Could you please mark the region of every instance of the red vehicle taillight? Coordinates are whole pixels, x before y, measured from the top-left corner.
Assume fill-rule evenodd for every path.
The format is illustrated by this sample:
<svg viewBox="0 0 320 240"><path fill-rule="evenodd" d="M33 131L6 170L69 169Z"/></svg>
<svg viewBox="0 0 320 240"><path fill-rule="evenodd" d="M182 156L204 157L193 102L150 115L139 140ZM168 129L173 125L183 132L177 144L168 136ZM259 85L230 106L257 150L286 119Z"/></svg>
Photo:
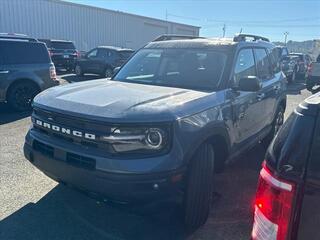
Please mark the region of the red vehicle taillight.
<svg viewBox="0 0 320 240"><path fill-rule="evenodd" d="M56 74L56 70L54 66L51 66L49 70L50 76L50 78L55 80L57 76Z"/></svg>
<svg viewBox="0 0 320 240"><path fill-rule="evenodd" d="M296 194L296 184L281 180L275 177L265 164L264 164L261 171L256 195L255 208L254 223L252 233L252 240L288 240L288 234L293 212L293 208L292 204Z"/></svg>
<svg viewBox="0 0 320 240"><path fill-rule="evenodd" d="M53 51L52 53L49 49L48 52L50 57L54 56L53 55Z"/></svg>

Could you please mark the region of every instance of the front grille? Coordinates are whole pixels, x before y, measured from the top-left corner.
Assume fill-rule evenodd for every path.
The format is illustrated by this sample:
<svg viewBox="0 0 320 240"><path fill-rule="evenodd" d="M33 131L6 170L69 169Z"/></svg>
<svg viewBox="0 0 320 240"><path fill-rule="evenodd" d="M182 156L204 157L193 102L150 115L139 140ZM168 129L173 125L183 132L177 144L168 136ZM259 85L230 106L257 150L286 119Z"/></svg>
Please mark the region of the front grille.
<svg viewBox="0 0 320 240"><path fill-rule="evenodd" d="M67 162L67 163L76 167L88 169L90 170L94 170L96 165L96 160L93 158L91 158L72 153L66 152L65 159L59 159ZM54 155L54 148L48 145L35 140L33 144L33 149L38 152L55 160Z"/></svg>
<svg viewBox="0 0 320 240"><path fill-rule="evenodd" d="M33 146L34 150L39 152L46 156L53 157L54 155L54 148L52 147L37 141L34 141Z"/></svg>
<svg viewBox="0 0 320 240"><path fill-rule="evenodd" d="M63 134L60 132L56 132L51 129L45 128L34 124L34 129L42 134L44 134L54 138L85 147L99 150L102 153L114 153L113 149L109 143L98 140L100 135L107 135L111 133L112 127L102 123L98 123L83 119L80 119L75 117L53 112L48 111L37 108L34 109L33 118L38 119L48 123L55 124L61 127L65 127L69 129L84 132L87 130L91 133L94 133L96 136L96 140L81 138L70 135Z"/></svg>
<svg viewBox="0 0 320 240"><path fill-rule="evenodd" d="M50 118L54 119L54 122L62 125L67 126L78 129L89 129L92 131L97 132L95 131L100 132L102 131L107 133L111 131L111 126L106 126L106 124L101 124L91 121L71 116L67 116L67 115L54 112L51 112L37 108L35 108L34 111L34 115L39 118L45 120Z"/></svg>
<svg viewBox="0 0 320 240"><path fill-rule="evenodd" d="M95 169L95 165L96 165L95 159L71 153L67 153L66 161L71 165L75 165L73 166L89 169Z"/></svg>

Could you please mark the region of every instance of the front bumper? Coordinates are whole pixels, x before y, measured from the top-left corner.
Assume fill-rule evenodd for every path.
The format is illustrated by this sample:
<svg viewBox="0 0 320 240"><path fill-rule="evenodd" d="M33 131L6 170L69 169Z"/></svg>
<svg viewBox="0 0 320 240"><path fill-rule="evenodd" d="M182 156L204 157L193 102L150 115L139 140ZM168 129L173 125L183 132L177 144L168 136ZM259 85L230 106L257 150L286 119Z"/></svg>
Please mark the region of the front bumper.
<svg viewBox="0 0 320 240"><path fill-rule="evenodd" d="M82 164L78 164L75 162L71 162L65 157L66 153L64 149L41 142L42 146L45 146L43 151L36 147L34 143L39 141L29 132L26 138L26 142L24 146L24 155L31 163L51 178L59 182L62 182L75 187L101 196L112 201L129 203L136 202L143 203L159 201L166 199L171 199L180 193L184 179L184 170L179 170L155 173L155 172L141 174L113 172L104 171L94 168L90 165ZM54 149L53 153L48 150Z"/></svg>

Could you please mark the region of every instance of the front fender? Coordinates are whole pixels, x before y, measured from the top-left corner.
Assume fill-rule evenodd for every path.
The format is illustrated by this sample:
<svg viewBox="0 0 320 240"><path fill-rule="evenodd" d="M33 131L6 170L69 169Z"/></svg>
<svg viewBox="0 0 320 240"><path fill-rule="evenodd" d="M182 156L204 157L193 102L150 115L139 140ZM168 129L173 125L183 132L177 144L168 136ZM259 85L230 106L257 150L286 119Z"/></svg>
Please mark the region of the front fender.
<svg viewBox="0 0 320 240"><path fill-rule="evenodd" d="M230 138L227 126L223 119L221 109L216 107L197 114L181 119L177 121L176 132L177 140L181 145L180 149L184 152L180 153L184 156L184 164L188 164L188 163L200 145L211 137L216 136L222 137L225 141L227 145L228 151L230 148Z"/></svg>

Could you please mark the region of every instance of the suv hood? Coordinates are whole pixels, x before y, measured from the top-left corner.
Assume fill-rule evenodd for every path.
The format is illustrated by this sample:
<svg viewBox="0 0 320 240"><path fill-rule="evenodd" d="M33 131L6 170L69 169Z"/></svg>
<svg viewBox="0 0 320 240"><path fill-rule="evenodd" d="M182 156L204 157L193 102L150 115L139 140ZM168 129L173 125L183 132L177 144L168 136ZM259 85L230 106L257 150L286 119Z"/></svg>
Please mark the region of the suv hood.
<svg viewBox="0 0 320 240"><path fill-rule="evenodd" d="M208 95L215 95L212 93L176 88L147 85L112 81L102 79L100 80L88 81L80 83L75 83L57 87L51 88L37 95L34 101L34 106L63 114L87 118L87 119L108 121L127 122L158 122L171 121L178 118L198 112L200 109L194 105L195 104L203 107L209 103L205 100ZM193 104L185 104L189 102L195 102Z"/></svg>

